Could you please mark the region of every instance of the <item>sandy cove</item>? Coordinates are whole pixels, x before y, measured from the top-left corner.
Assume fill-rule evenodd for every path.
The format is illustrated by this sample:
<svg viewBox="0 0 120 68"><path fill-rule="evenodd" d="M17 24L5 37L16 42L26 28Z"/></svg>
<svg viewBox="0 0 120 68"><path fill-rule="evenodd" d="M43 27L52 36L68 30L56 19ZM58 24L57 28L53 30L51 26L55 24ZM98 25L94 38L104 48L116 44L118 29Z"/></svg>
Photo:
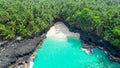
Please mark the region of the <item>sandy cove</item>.
<svg viewBox="0 0 120 68"><path fill-rule="evenodd" d="M79 39L80 38L80 34L78 33L70 32L67 26L62 22L58 22L54 24L49 30L46 35L46 37L50 37L59 39L64 40L65 40L69 37L70 38L74 38ZM34 64L31 60L30 62L30 66L27 68L32 68L32 67ZM32 57L32 58L36 58L34 57L36 56Z"/></svg>
<svg viewBox="0 0 120 68"><path fill-rule="evenodd" d="M75 38L79 39L80 38L80 34L78 33L70 32L67 26L62 22L56 22L54 25L54 27L53 25L47 33L46 37L52 37L61 39L65 39L69 37L71 38Z"/></svg>

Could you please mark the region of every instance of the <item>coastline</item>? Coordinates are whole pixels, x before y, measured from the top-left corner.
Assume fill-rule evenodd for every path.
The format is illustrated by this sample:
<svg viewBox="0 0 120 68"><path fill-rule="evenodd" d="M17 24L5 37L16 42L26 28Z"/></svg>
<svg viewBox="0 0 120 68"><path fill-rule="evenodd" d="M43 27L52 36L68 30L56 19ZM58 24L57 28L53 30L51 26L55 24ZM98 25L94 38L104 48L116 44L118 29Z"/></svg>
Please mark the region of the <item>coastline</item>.
<svg viewBox="0 0 120 68"><path fill-rule="evenodd" d="M0 48L0 67L3 68L20 68L20 66L25 66L27 68L29 67L30 60L30 56L35 52L37 48L41 46L41 45L38 44L42 44L43 41L46 37L46 33L51 26L50 26L44 30L43 31L31 36L23 37L21 38L23 39L19 39L15 38L11 40L4 40L8 42L3 43L5 42L3 41L1 41Z"/></svg>
<svg viewBox="0 0 120 68"><path fill-rule="evenodd" d="M0 67L5 68L17 68L17 66L20 66L18 65L23 64L22 62L30 63L30 65L33 65L33 62L29 61L30 57L40 45L38 44L42 44L42 41L46 38L46 34L47 32L50 28L50 27L48 28L44 31L41 33L40 33L36 36L24 38L21 40L14 40L10 41L0 44L0 49L1 49L3 50L0 50L1 54L0 52L1 56L0 54ZM86 50L90 50L94 48L98 48L103 50L103 51L107 52L107 53L113 62L114 61L120 62L120 49L119 52L111 45L110 44L110 43L104 40L98 36L94 34L83 31L82 30L75 27L71 27L67 24L64 21L64 24L68 27L67 31L69 29L70 32L79 33L80 38L77 39L80 39L83 43L83 48L88 49ZM65 37L61 32L61 34L65 39ZM78 33L77 36L72 36L74 37L78 37ZM68 35L67 37L68 37L72 35ZM60 40L60 37L59 38ZM4 51L3 49L4 48Z"/></svg>
<svg viewBox="0 0 120 68"><path fill-rule="evenodd" d="M108 55L111 59L111 61L115 61L120 63L120 49L118 49L112 45L110 43L99 36L93 33L88 32L84 31L79 28L73 27L72 28L69 24L65 23L65 24L69 29L71 32L76 32L80 34L80 38L79 38L82 42L83 43L82 46L83 44L82 48L86 49L91 52L93 48L98 48L102 50L106 53L108 54Z"/></svg>
<svg viewBox="0 0 120 68"><path fill-rule="evenodd" d="M75 39L80 39L83 43L82 50L86 52L88 54L92 53L92 49L94 48L98 48L102 50L107 54L108 54L112 61L115 61L120 62L120 59L119 61L120 58L117 59L116 58L118 57L114 57L108 49L107 51L106 45L108 45L110 44L99 37L95 35L91 34L87 33L89 34L86 33L86 35L84 32L80 32L78 31L80 30L74 31L75 30L71 31L69 27L68 29L66 24L65 26L64 23L60 22L57 22L53 25L55 26L52 26L48 32L47 31L46 37L52 37L60 39L62 39L62 40L67 38L68 37L77 38ZM77 34L79 33L80 35ZM102 45L97 45L100 44ZM115 53L114 49L113 50ZM61 27L63 28L60 28Z"/></svg>

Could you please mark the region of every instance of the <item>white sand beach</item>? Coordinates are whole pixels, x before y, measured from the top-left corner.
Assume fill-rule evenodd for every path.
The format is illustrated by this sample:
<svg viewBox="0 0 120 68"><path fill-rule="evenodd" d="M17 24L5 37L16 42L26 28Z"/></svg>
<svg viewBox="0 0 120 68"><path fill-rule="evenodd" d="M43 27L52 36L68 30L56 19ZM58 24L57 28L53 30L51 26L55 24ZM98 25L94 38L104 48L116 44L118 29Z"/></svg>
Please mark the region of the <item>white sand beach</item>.
<svg viewBox="0 0 120 68"><path fill-rule="evenodd" d="M54 26L53 25L47 33L46 37L51 37L55 38L64 39L69 38L67 37L75 38L79 39L80 38L80 34L78 33L70 32L68 28L65 24L61 22L57 22Z"/></svg>

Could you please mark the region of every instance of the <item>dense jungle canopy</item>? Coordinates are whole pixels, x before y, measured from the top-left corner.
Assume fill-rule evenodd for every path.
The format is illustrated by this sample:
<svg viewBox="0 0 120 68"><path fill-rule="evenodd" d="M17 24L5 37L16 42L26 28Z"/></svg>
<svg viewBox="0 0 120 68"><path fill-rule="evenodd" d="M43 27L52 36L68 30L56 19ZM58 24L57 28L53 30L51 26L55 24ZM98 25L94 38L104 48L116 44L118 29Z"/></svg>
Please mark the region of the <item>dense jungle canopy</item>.
<svg viewBox="0 0 120 68"><path fill-rule="evenodd" d="M73 26L79 28L80 28L85 31L94 33L99 36L108 41L113 45L119 47L120 47L120 1L118 0L0 0L0 39L11 39L17 36L29 36L36 33L41 31L48 27L48 26L53 24L53 20L56 18L63 17L64 21L69 22L67 23L71 25L69 26Z"/></svg>

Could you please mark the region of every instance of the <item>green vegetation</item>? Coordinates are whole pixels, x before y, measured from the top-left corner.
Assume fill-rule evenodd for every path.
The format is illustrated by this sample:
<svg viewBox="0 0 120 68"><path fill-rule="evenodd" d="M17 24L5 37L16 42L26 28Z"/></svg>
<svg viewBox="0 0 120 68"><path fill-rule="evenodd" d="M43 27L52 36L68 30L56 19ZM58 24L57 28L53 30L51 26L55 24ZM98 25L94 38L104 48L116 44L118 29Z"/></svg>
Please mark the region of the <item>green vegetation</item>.
<svg viewBox="0 0 120 68"><path fill-rule="evenodd" d="M13 38L18 35L25 36L31 35L41 31L50 25L54 24L53 23L54 18L62 16L66 22L67 22L72 26L74 26L86 31L95 33L100 36L106 40L110 41L110 43L116 46L120 47L120 1L118 0L0 0L0 38L3 39Z"/></svg>

